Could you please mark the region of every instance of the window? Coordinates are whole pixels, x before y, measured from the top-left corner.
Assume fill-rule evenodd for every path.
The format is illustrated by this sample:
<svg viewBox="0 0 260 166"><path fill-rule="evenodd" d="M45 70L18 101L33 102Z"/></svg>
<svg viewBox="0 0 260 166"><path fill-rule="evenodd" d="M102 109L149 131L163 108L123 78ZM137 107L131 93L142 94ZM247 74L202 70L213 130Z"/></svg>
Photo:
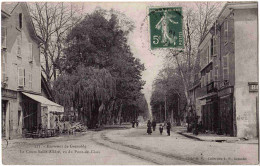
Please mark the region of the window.
<svg viewBox="0 0 260 166"><path fill-rule="evenodd" d="M226 19L224 23L224 33L225 43L229 42L228 41L228 20Z"/></svg>
<svg viewBox="0 0 260 166"><path fill-rule="evenodd" d="M29 43L29 62L33 62L33 52L32 43Z"/></svg>
<svg viewBox="0 0 260 166"><path fill-rule="evenodd" d="M202 76L201 79L201 87L205 86L204 85L204 76Z"/></svg>
<svg viewBox="0 0 260 166"><path fill-rule="evenodd" d="M21 124L21 110L18 110L18 126L22 125Z"/></svg>
<svg viewBox="0 0 260 166"><path fill-rule="evenodd" d="M22 23L23 19L22 13L19 13L19 29L22 29L22 27L23 21Z"/></svg>
<svg viewBox="0 0 260 166"><path fill-rule="evenodd" d="M17 40L17 56L21 57L21 47L22 39L21 35L18 35Z"/></svg>
<svg viewBox="0 0 260 166"><path fill-rule="evenodd" d="M222 57L224 58L222 58L223 64L223 79L224 81L229 79L229 73L228 68L229 70L228 66L229 68L228 61L228 54Z"/></svg>
<svg viewBox="0 0 260 166"><path fill-rule="evenodd" d="M5 27L1 27L1 35L2 41L1 39L2 48L6 48L7 32L7 28Z"/></svg>
<svg viewBox="0 0 260 166"><path fill-rule="evenodd" d="M213 70L211 70L210 73L210 82L213 82Z"/></svg>
<svg viewBox="0 0 260 166"><path fill-rule="evenodd" d="M213 56L217 56L217 37L216 34L213 38Z"/></svg>
<svg viewBox="0 0 260 166"><path fill-rule="evenodd" d="M214 71L214 80L215 82L218 81L218 66L215 66Z"/></svg>
<svg viewBox="0 0 260 166"><path fill-rule="evenodd" d="M24 78L25 80L24 73L25 75L25 70L22 68L18 68L18 86L20 87L24 87L25 85L24 81L25 82Z"/></svg>
<svg viewBox="0 0 260 166"><path fill-rule="evenodd" d="M6 67L7 63L6 65L7 61L7 55L6 57L7 52L4 50L2 50L1 53L2 54L1 58L2 64L1 63L2 67L1 65L2 69L1 67L2 71L2 81L5 81L6 79Z"/></svg>
<svg viewBox="0 0 260 166"><path fill-rule="evenodd" d="M29 73L29 89L32 89L32 73Z"/></svg>

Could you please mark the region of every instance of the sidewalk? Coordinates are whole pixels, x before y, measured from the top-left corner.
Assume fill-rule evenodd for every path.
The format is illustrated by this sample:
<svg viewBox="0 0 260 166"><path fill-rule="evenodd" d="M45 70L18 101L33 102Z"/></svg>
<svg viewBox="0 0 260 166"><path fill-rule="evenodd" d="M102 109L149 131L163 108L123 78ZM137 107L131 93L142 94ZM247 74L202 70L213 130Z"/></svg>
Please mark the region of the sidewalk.
<svg viewBox="0 0 260 166"><path fill-rule="evenodd" d="M222 135L212 134L201 134L195 135L192 133L188 133L186 127L180 126L176 126L176 129L173 129L173 131L188 138L194 139L200 141L216 142L220 142L235 143L233 142L240 143L257 144L258 144L258 140L257 138L253 139L247 139L249 140L238 138L239 137L234 137Z"/></svg>

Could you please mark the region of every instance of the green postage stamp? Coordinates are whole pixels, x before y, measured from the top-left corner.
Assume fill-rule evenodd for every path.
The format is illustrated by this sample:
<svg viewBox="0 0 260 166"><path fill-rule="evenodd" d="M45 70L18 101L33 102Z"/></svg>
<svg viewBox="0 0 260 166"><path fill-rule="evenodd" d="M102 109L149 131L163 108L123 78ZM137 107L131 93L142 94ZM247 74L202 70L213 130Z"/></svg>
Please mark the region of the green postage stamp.
<svg viewBox="0 0 260 166"><path fill-rule="evenodd" d="M149 10L150 30L150 35L151 49L160 48L183 48L183 42L182 21L182 8L180 7L174 7L166 8L160 7L162 8L150 8Z"/></svg>

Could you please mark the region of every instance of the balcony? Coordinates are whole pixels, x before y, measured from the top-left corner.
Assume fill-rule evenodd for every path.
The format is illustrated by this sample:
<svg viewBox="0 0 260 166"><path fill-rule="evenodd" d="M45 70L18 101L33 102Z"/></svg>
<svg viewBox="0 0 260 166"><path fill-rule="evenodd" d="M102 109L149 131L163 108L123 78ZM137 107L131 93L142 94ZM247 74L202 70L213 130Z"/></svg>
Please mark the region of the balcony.
<svg viewBox="0 0 260 166"><path fill-rule="evenodd" d="M217 83L216 82L212 82L210 83L206 86L207 88L207 93L217 92L217 90L216 85L213 85Z"/></svg>

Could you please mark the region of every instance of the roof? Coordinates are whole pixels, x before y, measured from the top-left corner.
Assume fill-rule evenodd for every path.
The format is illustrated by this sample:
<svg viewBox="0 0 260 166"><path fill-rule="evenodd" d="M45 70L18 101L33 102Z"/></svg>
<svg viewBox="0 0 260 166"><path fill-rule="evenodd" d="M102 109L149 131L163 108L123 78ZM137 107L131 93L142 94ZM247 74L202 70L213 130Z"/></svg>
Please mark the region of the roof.
<svg viewBox="0 0 260 166"><path fill-rule="evenodd" d="M23 11L26 13L24 14L29 16L25 17L29 22L31 24L31 28L33 32L34 36L35 39L40 42L43 42L43 39L39 36L37 34L32 20L30 14L28 6L26 2L2 2L2 8L1 10L3 14L13 15L12 14L12 13L14 10L19 4L22 5L23 9Z"/></svg>
<svg viewBox="0 0 260 166"><path fill-rule="evenodd" d="M201 41L200 41L199 45L201 45L201 44L204 40L208 34L209 34L211 29L214 28L215 24L215 23L217 20L219 24L220 23L223 21L223 18L226 18L227 14L231 12L230 8L231 9L238 9L253 8L257 8L258 6L258 2L256 1L234 1L232 2L227 2L222 9L218 15L215 21L211 24L209 29L207 33L203 36Z"/></svg>
<svg viewBox="0 0 260 166"><path fill-rule="evenodd" d="M18 2L2 2L2 9L0 10L2 10L8 14L11 14L15 8L18 4Z"/></svg>
<svg viewBox="0 0 260 166"><path fill-rule="evenodd" d="M55 103L40 95L30 94L31 93L22 92L24 95L42 104L42 106L46 106L48 107L48 111L53 112L64 112L64 107L56 103Z"/></svg>
<svg viewBox="0 0 260 166"><path fill-rule="evenodd" d="M44 88L46 90L47 94L49 97L49 99L53 100L53 97L50 89L44 76L41 74L41 80L42 88Z"/></svg>

